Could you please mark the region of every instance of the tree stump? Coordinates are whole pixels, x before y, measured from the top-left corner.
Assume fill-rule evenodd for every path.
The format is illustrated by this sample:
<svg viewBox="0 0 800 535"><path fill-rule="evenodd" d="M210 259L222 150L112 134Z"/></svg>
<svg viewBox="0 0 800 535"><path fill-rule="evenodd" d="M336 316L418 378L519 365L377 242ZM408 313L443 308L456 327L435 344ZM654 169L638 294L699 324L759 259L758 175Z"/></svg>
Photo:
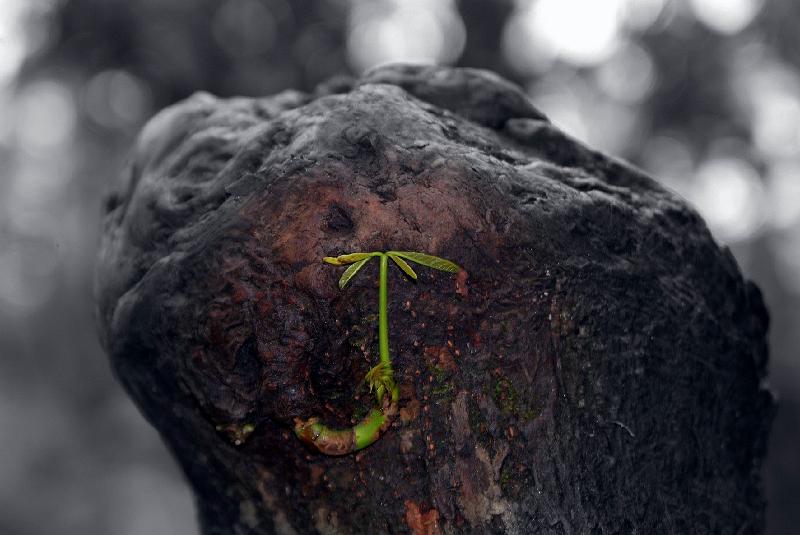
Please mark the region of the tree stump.
<svg viewBox="0 0 800 535"><path fill-rule="evenodd" d="M760 473L774 401L765 386L767 314L757 287L743 278L729 250L716 245L702 220L685 202L631 166L589 149L552 125L515 86L486 71L395 65L376 69L358 80L336 79L308 94L290 90L271 97L220 99L201 93L160 113L144 128L133 151L122 192L109 198L97 276L97 298L101 338L118 378L178 459L195 493L203 534L303 533L517 533L522 534L761 533L764 505ZM346 456L327 456L297 439L295 421L316 415L330 426L351 427L374 403L361 379L377 361L377 265L369 266L341 292L336 284L342 270L320 262L324 256L389 249L419 251L451 259L464 269L456 275L420 269L418 282L391 271L387 290L391 353L399 392L398 414L375 444Z"/></svg>

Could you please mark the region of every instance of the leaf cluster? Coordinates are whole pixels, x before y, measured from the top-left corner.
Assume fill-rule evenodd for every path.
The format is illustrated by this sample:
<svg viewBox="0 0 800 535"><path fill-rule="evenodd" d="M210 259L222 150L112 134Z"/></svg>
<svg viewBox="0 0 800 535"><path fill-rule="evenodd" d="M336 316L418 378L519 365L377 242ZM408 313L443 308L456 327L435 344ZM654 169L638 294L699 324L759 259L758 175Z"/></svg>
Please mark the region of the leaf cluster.
<svg viewBox="0 0 800 535"><path fill-rule="evenodd" d="M457 273L461 268L451 261L432 255L417 252L403 251L389 251L385 253L376 252L368 253L353 253L341 255L334 257L324 257L322 261L337 266L348 265L348 267L342 275L339 281L339 288L343 289L349 282L364 266L371 258L385 254L410 278L417 280L418 276L406 260L430 268L452 273Z"/></svg>

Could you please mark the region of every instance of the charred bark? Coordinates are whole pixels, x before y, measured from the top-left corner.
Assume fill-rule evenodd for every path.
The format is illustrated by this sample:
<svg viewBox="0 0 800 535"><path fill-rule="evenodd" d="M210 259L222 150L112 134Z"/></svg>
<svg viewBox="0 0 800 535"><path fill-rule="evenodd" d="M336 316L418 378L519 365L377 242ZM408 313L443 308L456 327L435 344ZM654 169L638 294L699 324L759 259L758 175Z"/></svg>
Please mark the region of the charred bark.
<svg viewBox="0 0 800 535"><path fill-rule="evenodd" d="M109 200L96 283L101 337L119 379L179 460L196 494L204 534L305 533L761 533L764 504L759 474L774 402L765 387L767 313L757 288L743 278L730 252L716 245L702 220L684 202L639 171L583 146L554 127L513 85L485 71L391 65L355 81L337 80L310 94L289 91L268 98L220 100L201 94L159 113L142 132L127 170L124 191ZM466 270L456 277L421 269L416 283L395 272L389 279L390 344L400 396L399 415L378 442L357 454L334 458L309 449L293 435L293 420L318 415L331 425L349 426L372 405L361 380L377 359L377 266L370 266L342 292L335 283L341 272L320 262L323 256L388 249L421 251L453 260Z"/></svg>

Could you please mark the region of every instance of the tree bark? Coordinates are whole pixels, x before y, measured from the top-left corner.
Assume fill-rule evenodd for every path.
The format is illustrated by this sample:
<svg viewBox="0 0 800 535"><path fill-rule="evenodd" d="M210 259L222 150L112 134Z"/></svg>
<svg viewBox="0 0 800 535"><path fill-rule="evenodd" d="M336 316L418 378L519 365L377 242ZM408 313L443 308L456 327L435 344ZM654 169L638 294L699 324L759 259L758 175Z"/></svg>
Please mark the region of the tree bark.
<svg viewBox="0 0 800 535"><path fill-rule="evenodd" d="M388 65L355 80L336 80L309 94L289 91L267 98L219 100L201 93L160 113L145 127L134 149L122 192L109 198L96 282L101 338L120 381L177 457L195 491L203 534L310 533L593 533L761 533L764 509L760 472L774 401L765 387L767 314L757 287L743 278L729 250L716 245L703 222L686 203L634 168L585 147L553 126L516 87L487 71ZM390 270L388 301L392 363L400 390L399 414L376 443L354 454L334 457L319 453L294 436L295 420L316 416L331 426L349 427L373 405L362 379L377 362L377 263L370 264L341 292L336 285L342 270L320 262L323 256L392 249L418 251L451 259L465 270L455 276L421 268L416 282Z"/></svg>

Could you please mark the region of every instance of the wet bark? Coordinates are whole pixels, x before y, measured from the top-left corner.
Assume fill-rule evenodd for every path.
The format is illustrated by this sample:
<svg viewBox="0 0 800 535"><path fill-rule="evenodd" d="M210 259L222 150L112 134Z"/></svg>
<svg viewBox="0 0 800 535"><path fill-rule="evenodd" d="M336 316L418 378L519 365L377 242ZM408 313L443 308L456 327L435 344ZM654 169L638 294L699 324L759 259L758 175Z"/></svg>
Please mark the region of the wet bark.
<svg viewBox="0 0 800 535"><path fill-rule="evenodd" d="M394 66L372 71L359 80L336 80L309 94L286 92L267 98L220 100L201 94L159 113L140 134L120 193L109 198L97 278L97 298L102 340L121 382L175 454L196 494L202 528L205 534L306 533L761 533L764 505L759 474L774 401L765 387L767 314L757 288L743 278L729 250L718 246L694 210L639 171L581 145L553 126L516 87L485 71ZM341 292L336 285L341 270L319 262L323 256L387 249L421 251L453 260L466 270L457 276L421 269L416 283L394 270L389 281L390 346L400 394L399 415L377 443L356 454L334 458L311 450L293 435L293 420L317 415L330 425L349 426L372 405L361 379L377 361L377 264L367 267Z"/></svg>

